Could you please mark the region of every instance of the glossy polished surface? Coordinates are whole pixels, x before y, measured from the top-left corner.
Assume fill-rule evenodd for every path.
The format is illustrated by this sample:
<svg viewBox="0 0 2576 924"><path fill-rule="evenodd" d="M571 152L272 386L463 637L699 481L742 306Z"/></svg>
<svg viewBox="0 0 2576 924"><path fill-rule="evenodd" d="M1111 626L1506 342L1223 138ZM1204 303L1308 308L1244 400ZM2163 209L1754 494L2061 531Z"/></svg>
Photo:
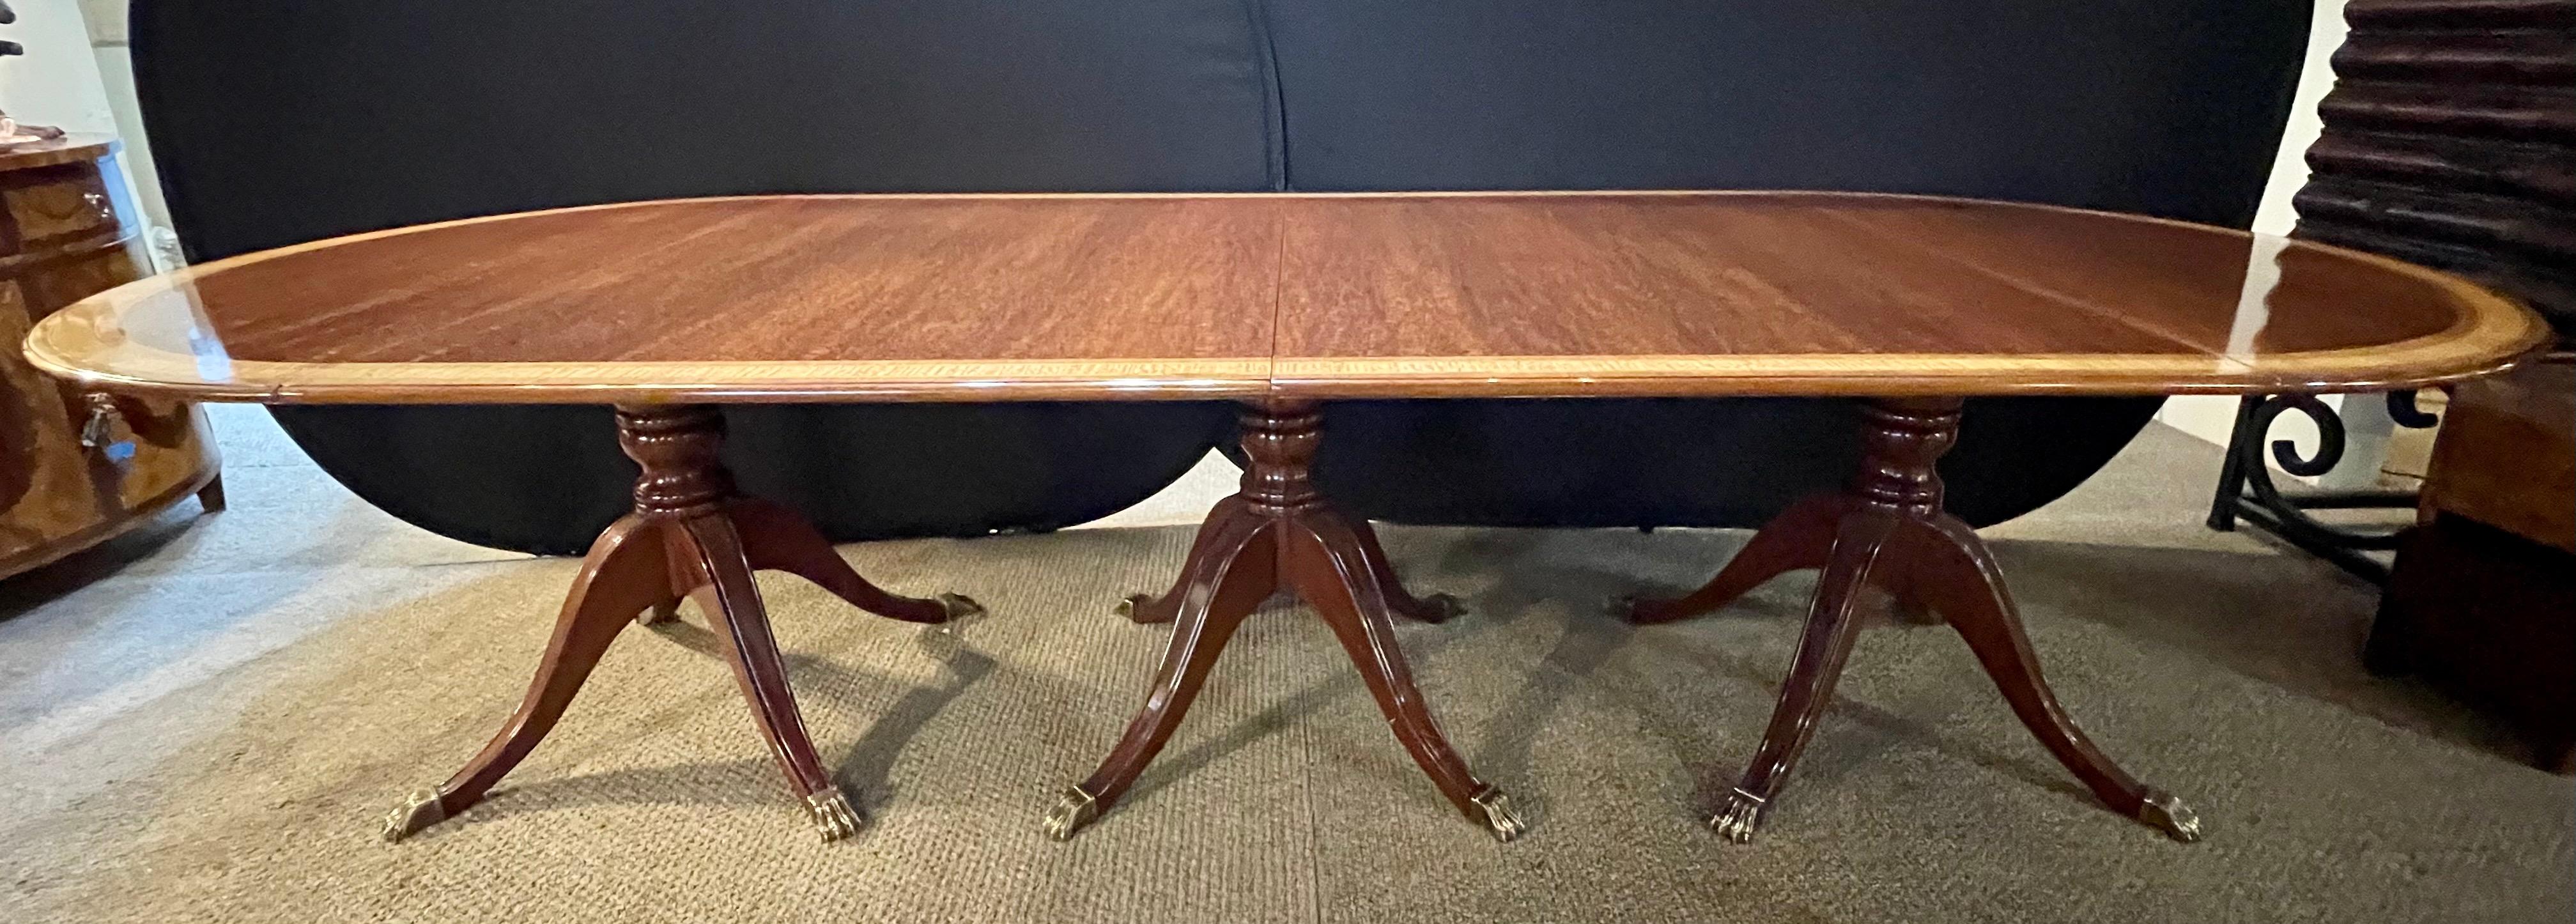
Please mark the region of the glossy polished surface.
<svg viewBox="0 0 2576 924"><path fill-rule="evenodd" d="M329 240L211 263L122 289L75 309L29 341L38 362L130 385L265 401L602 402L882 396L994 400L1008 397L1255 395L1265 390L1279 226L1273 210L1206 198L816 197L680 200L499 216Z"/></svg>
<svg viewBox="0 0 2576 924"><path fill-rule="evenodd" d="M2531 311L2464 280L2366 254L2190 224L2042 206L1884 195L1748 193L1354 198L1289 213L1276 379L1284 392L1302 395L1480 395L1987 394L2023 392L2130 394L2385 386L2487 372L2540 344L2545 331Z"/></svg>
<svg viewBox="0 0 2576 924"><path fill-rule="evenodd" d="M2360 253L2171 222L2037 206L1916 197L1814 193L1337 194L750 197L606 206L473 220L324 241L215 263L116 289L51 318L28 342L37 363L107 387L262 401L601 401L1291 396L2161 393L2414 385L2493 371L2541 344L2545 329L2529 310L2457 278Z"/></svg>

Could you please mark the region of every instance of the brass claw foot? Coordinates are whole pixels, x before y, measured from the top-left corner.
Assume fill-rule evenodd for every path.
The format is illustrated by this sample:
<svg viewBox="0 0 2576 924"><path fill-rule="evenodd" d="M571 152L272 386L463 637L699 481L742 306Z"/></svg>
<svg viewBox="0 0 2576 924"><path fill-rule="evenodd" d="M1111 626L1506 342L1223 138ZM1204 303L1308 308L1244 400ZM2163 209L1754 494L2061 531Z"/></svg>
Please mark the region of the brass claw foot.
<svg viewBox="0 0 2576 924"><path fill-rule="evenodd" d="M863 819L843 789L834 787L807 795L805 800L810 819L822 841L828 843L846 838L856 833L863 823Z"/></svg>
<svg viewBox="0 0 2576 924"><path fill-rule="evenodd" d="M985 607L970 597L960 594L943 592L935 595L934 599L941 604L945 612L947 620L952 622L987 613Z"/></svg>
<svg viewBox="0 0 2576 924"><path fill-rule="evenodd" d="M2158 828L2177 841L2187 843L2198 841L2202 832L2197 814L2173 795L2150 790L2136 813L2136 818L2147 825Z"/></svg>
<svg viewBox="0 0 2576 924"><path fill-rule="evenodd" d="M1078 785L1066 789L1059 804L1045 817L1044 828L1049 837L1058 841L1067 841L1080 829L1098 817L1099 807L1096 798Z"/></svg>
<svg viewBox="0 0 2576 924"><path fill-rule="evenodd" d="M964 627L971 618L982 616L986 611L982 605L971 598L952 593L939 593L933 598L944 608L945 616L941 621L926 625L917 637L917 642L926 654L941 662L953 662L965 650Z"/></svg>
<svg viewBox="0 0 2576 924"><path fill-rule="evenodd" d="M397 841L448 818L439 789L430 788L415 791L407 796L401 804L387 814L382 824L381 837L389 842Z"/></svg>
<svg viewBox="0 0 2576 924"><path fill-rule="evenodd" d="M1485 813L1485 822L1493 836L1500 842L1510 842L1527 831L1526 824L1514 809L1508 796L1498 788L1489 786L1470 800Z"/></svg>
<svg viewBox="0 0 2576 924"><path fill-rule="evenodd" d="M1760 824L1768 801L1739 789L1732 789L1726 798L1726 803L1709 821L1710 827L1734 843L1749 843Z"/></svg>

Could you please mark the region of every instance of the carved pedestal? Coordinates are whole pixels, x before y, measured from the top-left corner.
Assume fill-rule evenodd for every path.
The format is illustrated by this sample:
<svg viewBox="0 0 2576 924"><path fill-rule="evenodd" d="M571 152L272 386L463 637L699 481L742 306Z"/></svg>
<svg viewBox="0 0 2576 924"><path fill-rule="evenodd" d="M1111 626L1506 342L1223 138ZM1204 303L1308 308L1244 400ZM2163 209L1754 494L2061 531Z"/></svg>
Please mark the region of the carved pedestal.
<svg viewBox="0 0 2576 924"><path fill-rule="evenodd" d="M521 706L488 745L442 786L414 794L385 821L384 836L396 840L473 805L536 746L556 722L608 645L626 625L669 619L679 598L693 598L709 620L773 755L825 841L848 836L862 821L847 795L822 768L805 730L751 573L764 569L784 571L813 582L865 611L914 623L940 623L981 611L971 599L950 593L923 600L889 594L860 577L802 517L776 504L739 495L718 457L724 422L715 408L704 406L621 407L617 411L621 446L643 469L634 489L634 509L599 536L561 609L555 631Z"/></svg>
<svg viewBox="0 0 2576 924"><path fill-rule="evenodd" d="M2025 726L2105 804L2186 842L2199 837L2198 819L2174 797L2135 781L2095 747L2058 705L2041 672L1996 564L1972 529L1943 510L1942 484L1934 465L1956 440L1961 403L1958 399L1878 400L1866 409L1866 455L1860 471L1843 492L1805 498L1767 524L1706 586L1678 599L1622 601L1628 619L1641 624L1670 622L1713 611L1783 571L1822 568L1787 681L1753 761L1710 824L1735 842L1749 841L1773 804L1829 701L1860 626L1854 608L1864 585L1874 584L1893 594L1900 609L1930 610L1959 632Z"/></svg>
<svg viewBox="0 0 2576 924"><path fill-rule="evenodd" d="M1065 840L1117 802L1178 726L1214 662L1243 619L1274 594L1285 590L1304 600L1335 633L1407 750L1458 810L1506 842L1524 829L1501 790L1475 778L1436 725L1396 643L1392 615L1437 622L1459 613L1457 601L1442 594L1419 600L1403 590L1367 522L1332 509L1309 481L1309 467L1319 441L1320 409L1313 401L1250 401L1242 419L1242 446L1251 460L1238 493L1218 503L1204 523L1175 585L1160 597L1130 597L1118 610L1139 623L1172 623L1172 641L1144 705L1097 771L1070 790L1045 822L1050 835Z"/></svg>

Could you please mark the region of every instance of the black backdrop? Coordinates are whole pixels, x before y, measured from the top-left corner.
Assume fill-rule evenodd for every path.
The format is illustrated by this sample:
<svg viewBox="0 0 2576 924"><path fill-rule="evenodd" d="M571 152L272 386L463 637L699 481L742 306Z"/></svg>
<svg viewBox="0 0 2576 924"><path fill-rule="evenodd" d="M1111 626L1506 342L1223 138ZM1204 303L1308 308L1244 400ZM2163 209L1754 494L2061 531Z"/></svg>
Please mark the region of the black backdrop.
<svg viewBox="0 0 2576 924"><path fill-rule="evenodd" d="M1952 193L2118 209L2242 227L2250 221L2294 87L2310 6L2303 0L1921 0L1818 4L1809 0L1017 0L1013 2L352 0L300 3L135 0L131 22L139 92L171 207L190 255L204 259L364 229L567 204L705 194L803 191L1568 188L1832 188ZM1752 525L1791 496L1836 480L1854 451L1840 401L1362 402L1336 408L1318 477L1355 513L1400 521L1618 525ZM1231 429L1222 404L869 406L733 408L730 456L747 487L801 507L839 539L1053 528L1112 511L1167 483ZM621 509L628 476L600 408L281 408L280 421L325 468L371 502L429 529L494 546L572 552ZM2004 520L2056 497L2098 469L2153 414L2153 400L1989 399L1973 404L1960 447L1945 463L1957 509L1974 523Z"/></svg>

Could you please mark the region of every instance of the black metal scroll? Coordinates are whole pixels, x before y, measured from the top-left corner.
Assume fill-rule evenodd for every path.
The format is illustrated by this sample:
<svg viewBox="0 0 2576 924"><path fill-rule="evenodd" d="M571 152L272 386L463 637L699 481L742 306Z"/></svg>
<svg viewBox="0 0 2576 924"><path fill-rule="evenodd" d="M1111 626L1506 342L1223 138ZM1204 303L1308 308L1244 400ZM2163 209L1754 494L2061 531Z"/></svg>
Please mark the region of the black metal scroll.
<svg viewBox="0 0 2576 924"><path fill-rule="evenodd" d="M2398 531L2357 529L2324 523L2308 513L2315 510L2413 508L2417 502L2417 492L2396 490L2285 491L2273 481L2272 464L2291 474L2306 477L2321 475L2338 465L2345 451L2346 431L2341 417L2317 396L2308 394L2248 396L2240 403L2207 523L2214 530L2233 531L2240 521L2282 539L2375 584L2386 584L2388 565L2364 553L2395 548ZM2291 440L2270 440L2268 465L2265 442L2274 421L2292 409L2311 419L2320 434L2315 455L2302 458ZM2440 418L2417 407L2413 390L2386 393L2389 417L2399 426L2418 429L2434 426Z"/></svg>

